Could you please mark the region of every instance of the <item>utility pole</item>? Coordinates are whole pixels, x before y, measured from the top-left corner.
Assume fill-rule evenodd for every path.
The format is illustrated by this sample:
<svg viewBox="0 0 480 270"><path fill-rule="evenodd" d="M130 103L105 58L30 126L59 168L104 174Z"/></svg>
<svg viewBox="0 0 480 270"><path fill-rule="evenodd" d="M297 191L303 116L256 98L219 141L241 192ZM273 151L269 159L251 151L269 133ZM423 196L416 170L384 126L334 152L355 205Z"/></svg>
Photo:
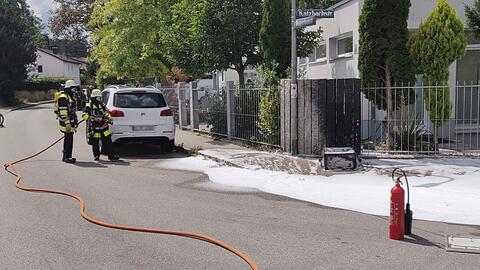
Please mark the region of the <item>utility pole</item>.
<svg viewBox="0 0 480 270"><path fill-rule="evenodd" d="M297 109L298 103L297 74L297 42L296 23L297 11L296 0L292 0L292 4L291 19L292 19L291 26L292 30L291 43L291 65L292 69L291 88L291 95L290 99L291 105L291 150L293 155L297 155L298 153L298 107Z"/></svg>

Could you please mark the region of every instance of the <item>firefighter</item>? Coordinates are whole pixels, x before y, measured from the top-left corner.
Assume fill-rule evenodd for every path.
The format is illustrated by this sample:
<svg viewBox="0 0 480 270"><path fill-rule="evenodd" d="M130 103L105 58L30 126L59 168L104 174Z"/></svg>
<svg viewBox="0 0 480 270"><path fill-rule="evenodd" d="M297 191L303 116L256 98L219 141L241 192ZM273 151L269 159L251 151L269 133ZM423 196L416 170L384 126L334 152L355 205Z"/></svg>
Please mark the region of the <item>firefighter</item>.
<svg viewBox="0 0 480 270"><path fill-rule="evenodd" d="M76 130L78 123L76 112L76 103L74 99L74 88L78 87L78 84L72 80L68 80L65 84L64 88L60 93L56 102L58 107L58 117L60 130L65 136L64 140L63 153L63 162L70 163L75 163L77 159L72 158L73 146L73 136Z"/></svg>
<svg viewBox="0 0 480 270"><path fill-rule="evenodd" d="M91 97L89 102L86 106L83 115L83 119L88 122L87 126L89 127L88 131L92 145L92 149L94 157L96 161L100 160L100 155L103 154L108 155L108 159L112 161L119 160L119 158L113 152L112 141L111 136L111 132L109 128L109 124L113 124L113 121L109 113L106 108L101 99L102 97L101 91L97 89L93 89L91 93ZM102 148L100 152L100 139L101 141Z"/></svg>

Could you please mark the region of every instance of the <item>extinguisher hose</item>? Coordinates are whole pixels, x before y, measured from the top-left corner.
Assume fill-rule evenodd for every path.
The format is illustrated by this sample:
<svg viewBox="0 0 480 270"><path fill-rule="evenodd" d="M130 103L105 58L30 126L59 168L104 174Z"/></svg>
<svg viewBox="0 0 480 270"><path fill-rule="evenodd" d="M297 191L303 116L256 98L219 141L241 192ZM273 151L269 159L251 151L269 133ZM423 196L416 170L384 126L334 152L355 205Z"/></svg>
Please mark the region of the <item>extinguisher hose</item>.
<svg viewBox="0 0 480 270"><path fill-rule="evenodd" d="M407 203L409 206L410 193L409 188L409 184L407 176L404 170L403 170L399 168L395 168L392 173L392 178L395 183L398 182L402 183L400 179L403 177L405 180L407 187ZM395 178L397 172L397 170L399 174L402 174L399 177Z"/></svg>

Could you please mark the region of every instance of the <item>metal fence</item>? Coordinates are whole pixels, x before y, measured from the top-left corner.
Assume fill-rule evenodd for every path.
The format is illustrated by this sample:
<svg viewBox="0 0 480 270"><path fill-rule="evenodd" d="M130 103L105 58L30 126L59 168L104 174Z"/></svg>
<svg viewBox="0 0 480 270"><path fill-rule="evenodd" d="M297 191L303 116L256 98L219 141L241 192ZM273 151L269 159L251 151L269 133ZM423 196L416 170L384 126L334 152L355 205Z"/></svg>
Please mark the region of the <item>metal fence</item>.
<svg viewBox="0 0 480 270"><path fill-rule="evenodd" d="M368 154L381 152L388 153L413 154L425 154L480 155L480 84L457 83L457 86L434 85L430 86L396 86L391 89L392 102L391 145L387 144L389 126L387 114L387 89L381 86L367 87L362 88L363 95L362 102L362 131L363 153Z"/></svg>
<svg viewBox="0 0 480 270"><path fill-rule="evenodd" d="M181 128L208 133L217 136L256 143L278 146L280 145L280 107L274 109L272 113L267 117L270 124L267 129L261 122L260 110L262 99L267 99L268 89L254 87L246 89L239 89L234 87L233 83L228 83L227 86L219 89L203 88L198 88L193 84L179 84L175 91L163 91L166 93L175 94L177 99L176 103L169 102L169 104L176 104L176 106L170 106L176 110L176 122Z"/></svg>

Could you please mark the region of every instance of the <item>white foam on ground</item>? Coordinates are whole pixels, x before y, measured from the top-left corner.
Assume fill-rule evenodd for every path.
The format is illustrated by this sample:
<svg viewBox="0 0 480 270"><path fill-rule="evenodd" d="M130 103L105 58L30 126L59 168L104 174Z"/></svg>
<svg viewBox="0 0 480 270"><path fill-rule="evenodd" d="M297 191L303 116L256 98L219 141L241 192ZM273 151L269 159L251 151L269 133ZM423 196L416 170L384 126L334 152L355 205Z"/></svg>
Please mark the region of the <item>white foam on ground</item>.
<svg viewBox="0 0 480 270"><path fill-rule="evenodd" d="M207 169L218 166L218 163L211 160L200 157L188 157L186 158L170 159L162 160L157 163L157 167L165 168L175 170L179 170L197 172L205 172Z"/></svg>
<svg viewBox="0 0 480 270"><path fill-rule="evenodd" d="M160 162L158 166L169 169L196 171L205 172L213 182L228 186L258 189L264 192L275 194L332 207L341 208L371 214L389 216L390 191L394 184L389 175L384 175L375 170L358 172L351 174L338 174L329 177L317 176L291 175L287 173L264 170L252 170L228 167L219 167L217 163L197 156ZM413 170L417 173L425 172L425 176L410 176L411 204L415 219L419 219L455 223L480 225L480 167L477 167L477 161L422 160L399 161L393 161L381 160L376 163L370 162L370 166L386 169L397 167L402 167L406 170Z"/></svg>

